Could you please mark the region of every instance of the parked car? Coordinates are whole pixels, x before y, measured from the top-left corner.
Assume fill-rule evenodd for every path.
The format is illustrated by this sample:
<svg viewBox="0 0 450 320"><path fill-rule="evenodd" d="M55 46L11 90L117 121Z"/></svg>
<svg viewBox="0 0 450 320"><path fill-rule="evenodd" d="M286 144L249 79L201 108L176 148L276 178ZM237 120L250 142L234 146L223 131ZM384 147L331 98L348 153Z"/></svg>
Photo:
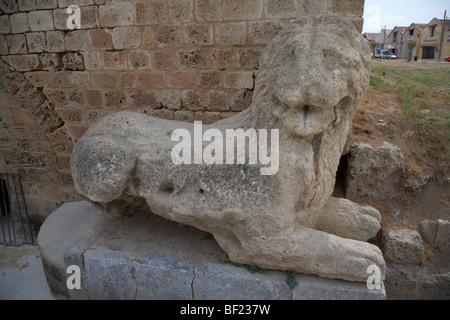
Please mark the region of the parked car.
<svg viewBox="0 0 450 320"><path fill-rule="evenodd" d="M391 52L392 51L386 50L382 50L380 54L380 58L383 59L397 59L396 55Z"/></svg>
<svg viewBox="0 0 450 320"><path fill-rule="evenodd" d="M446 62L450 62L450 56L448 56L444 59L445 61Z"/></svg>

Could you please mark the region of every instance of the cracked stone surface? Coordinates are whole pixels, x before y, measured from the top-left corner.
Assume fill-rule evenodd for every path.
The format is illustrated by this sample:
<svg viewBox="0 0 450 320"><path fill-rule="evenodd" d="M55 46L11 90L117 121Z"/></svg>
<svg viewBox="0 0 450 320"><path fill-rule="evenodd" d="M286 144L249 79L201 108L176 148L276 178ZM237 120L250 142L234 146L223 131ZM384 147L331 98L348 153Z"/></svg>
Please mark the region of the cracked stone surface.
<svg viewBox="0 0 450 320"><path fill-rule="evenodd" d="M368 290L366 284L326 279L298 274L296 278L299 284L294 290L290 290L286 282L287 276L286 272L274 271L253 274L242 268L219 262L222 250L214 239L204 232L188 226L169 221L148 212L138 212L130 217L124 217L111 221L102 216L92 205L85 201L70 203L66 203L50 215L44 223L39 234L38 241L45 273L50 287L53 292L71 299L111 299L140 300L144 299L183 300L235 299L239 300L334 299L385 299L385 290ZM66 286L67 267L72 265L80 266L81 272L81 290L68 290Z"/></svg>

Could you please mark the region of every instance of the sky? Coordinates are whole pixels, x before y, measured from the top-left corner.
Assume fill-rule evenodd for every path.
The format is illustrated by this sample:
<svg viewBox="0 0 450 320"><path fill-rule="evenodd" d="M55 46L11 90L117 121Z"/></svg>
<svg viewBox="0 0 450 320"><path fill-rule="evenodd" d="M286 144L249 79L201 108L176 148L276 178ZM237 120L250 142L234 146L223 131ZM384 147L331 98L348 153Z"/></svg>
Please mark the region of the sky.
<svg viewBox="0 0 450 320"><path fill-rule="evenodd" d="M447 10L447 17L450 17L450 0L365 0L364 23L363 32L374 33L380 32L382 28L392 29L396 26L409 26L413 23L429 23L434 18L443 19L445 10Z"/></svg>

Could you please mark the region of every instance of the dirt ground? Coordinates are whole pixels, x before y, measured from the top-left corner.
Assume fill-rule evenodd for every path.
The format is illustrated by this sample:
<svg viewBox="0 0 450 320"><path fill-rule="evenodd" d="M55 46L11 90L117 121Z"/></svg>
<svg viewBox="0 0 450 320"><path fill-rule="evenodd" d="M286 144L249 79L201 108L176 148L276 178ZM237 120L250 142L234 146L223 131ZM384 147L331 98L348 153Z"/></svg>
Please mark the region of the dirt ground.
<svg viewBox="0 0 450 320"><path fill-rule="evenodd" d="M378 202L366 202L378 209L382 215L382 230L401 228L408 228L420 231L419 222L425 219L435 220L439 219L450 220L450 172L448 171L450 162L450 152L438 141L433 137L425 135L422 127L417 123L406 117L402 110L402 106L394 93L380 92L370 88L354 118L352 130L349 137L350 141L360 141L372 144L387 141L401 149L405 160L405 167L402 174L405 179L409 177L425 178L427 182L423 187L413 191L405 191L394 199ZM420 267L430 274L448 274L450 270L450 256L448 252L442 252L425 244L425 256ZM402 60L385 60L375 59L372 66L383 66L393 68L423 69L444 68L450 68L450 63L422 62L409 62ZM448 114L450 107L447 101L438 101L431 95L426 97L439 104ZM446 100L450 95L450 78L447 85L435 90L442 90ZM377 240L381 241L381 231ZM399 188L404 188L401 181Z"/></svg>
<svg viewBox="0 0 450 320"><path fill-rule="evenodd" d="M409 62L405 60L397 60L377 59L373 59L372 66L385 66L399 68L415 68L422 69L445 68L450 68L450 62L443 62L425 61L427 60L419 61L413 61Z"/></svg>

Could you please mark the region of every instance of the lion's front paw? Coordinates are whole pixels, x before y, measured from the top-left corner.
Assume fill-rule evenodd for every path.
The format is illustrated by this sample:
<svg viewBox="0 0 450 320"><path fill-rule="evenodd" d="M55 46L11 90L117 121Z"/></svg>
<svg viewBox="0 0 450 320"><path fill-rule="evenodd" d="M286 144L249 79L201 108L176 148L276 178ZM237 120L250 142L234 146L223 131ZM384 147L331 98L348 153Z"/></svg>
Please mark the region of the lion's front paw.
<svg viewBox="0 0 450 320"><path fill-rule="evenodd" d="M381 216L378 210L370 206L358 204L347 199L344 199L331 197L322 209L318 217L315 228L322 231L336 235L340 237L364 241L374 237L380 229Z"/></svg>

